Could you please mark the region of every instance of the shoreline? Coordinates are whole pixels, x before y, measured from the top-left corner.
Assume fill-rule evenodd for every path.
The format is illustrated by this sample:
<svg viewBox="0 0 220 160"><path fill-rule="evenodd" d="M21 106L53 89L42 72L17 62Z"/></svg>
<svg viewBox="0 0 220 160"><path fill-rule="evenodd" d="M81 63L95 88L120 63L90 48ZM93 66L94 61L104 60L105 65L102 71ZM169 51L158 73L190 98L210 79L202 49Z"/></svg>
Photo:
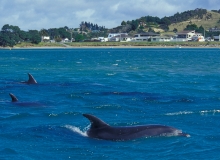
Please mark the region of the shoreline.
<svg viewBox="0 0 220 160"><path fill-rule="evenodd" d="M201 48L205 49L205 48L209 49L213 48L220 48L220 43L217 42L213 43L192 43L194 42L186 43L156 43L134 43L124 43L118 42L120 43L59 43L51 44L50 42L48 46L48 43L33 44L27 43L20 44L13 47L8 47L10 46L4 47L0 47L0 50L5 50L26 49L89 49L98 48L102 49L117 48L121 49L143 48L159 48L163 49L168 48Z"/></svg>
<svg viewBox="0 0 220 160"><path fill-rule="evenodd" d="M213 46L183 46L179 47L173 46L142 46L79 46L81 47L78 46L74 47L15 47L11 48L7 47L0 47L0 50L11 50L28 49L115 49L133 49L137 48L150 49L157 49L155 48L162 49L191 49L195 48L193 49L217 49L219 48L220 50L220 46L213 47Z"/></svg>

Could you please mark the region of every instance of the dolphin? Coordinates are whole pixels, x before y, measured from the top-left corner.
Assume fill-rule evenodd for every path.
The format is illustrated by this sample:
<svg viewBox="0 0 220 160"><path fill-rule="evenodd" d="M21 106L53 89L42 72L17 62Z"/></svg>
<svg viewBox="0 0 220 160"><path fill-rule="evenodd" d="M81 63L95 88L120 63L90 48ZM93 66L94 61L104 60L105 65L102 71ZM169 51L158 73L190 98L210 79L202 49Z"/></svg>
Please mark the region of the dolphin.
<svg viewBox="0 0 220 160"><path fill-rule="evenodd" d="M37 82L34 78L29 72L28 74L29 78L28 81L23 82L21 83L32 84L37 84Z"/></svg>
<svg viewBox="0 0 220 160"><path fill-rule="evenodd" d="M84 117L88 118L91 123L90 129L88 129L86 133L87 133L88 137L99 139L116 141L120 141L133 140L139 138L149 137L164 136L179 136L190 137L190 135L185 133L182 133L182 131L172 127L163 125L149 125L129 126L124 126L114 127L109 125L100 119L92 115L88 114L83 114Z"/></svg>
<svg viewBox="0 0 220 160"><path fill-rule="evenodd" d="M9 94L11 98L11 102L17 105L22 106L45 106L37 102L20 102L16 96L14 94L10 93Z"/></svg>
<svg viewBox="0 0 220 160"><path fill-rule="evenodd" d="M16 96L11 93L9 93L10 96L12 100L12 102L17 102L18 100Z"/></svg>

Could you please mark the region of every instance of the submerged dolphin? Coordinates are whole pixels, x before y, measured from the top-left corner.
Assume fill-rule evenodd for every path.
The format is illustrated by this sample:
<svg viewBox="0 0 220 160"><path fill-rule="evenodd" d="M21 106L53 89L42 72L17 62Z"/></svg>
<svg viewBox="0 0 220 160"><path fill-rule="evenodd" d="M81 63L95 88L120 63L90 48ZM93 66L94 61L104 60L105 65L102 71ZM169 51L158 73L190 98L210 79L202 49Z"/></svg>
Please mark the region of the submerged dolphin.
<svg viewBox="0 0 220 160"><path fill-rule="evenodd" d="M28 74L29 78L28 81L23 82L21 83L32 84L37 84L37 82L34 78L29 72Z"/></svg>
<svg viewBox="0 0 220 160"><path fill-rule="evenodd" d="M190 135L188 134L182 133L182 131L175 128L163 125L152 125L132 126L126 126L114 127L107 124L105 122L94 116L89 114L83 114L83 116L89 119L91 123L91 127L90 128L87 132L88 137L100 139L116 141L120 141L131 140L139 138L147 137L160 136L181 136L190 137Z"/></svg>
<svg viewBox="0 0 220 160"><path fill-rule="evenodd" d="M9 94L11 98L11 102L12 102L17 105L22 106L45 106L37 102L20 102L16 96L11 93L9 93Z"/></svg>

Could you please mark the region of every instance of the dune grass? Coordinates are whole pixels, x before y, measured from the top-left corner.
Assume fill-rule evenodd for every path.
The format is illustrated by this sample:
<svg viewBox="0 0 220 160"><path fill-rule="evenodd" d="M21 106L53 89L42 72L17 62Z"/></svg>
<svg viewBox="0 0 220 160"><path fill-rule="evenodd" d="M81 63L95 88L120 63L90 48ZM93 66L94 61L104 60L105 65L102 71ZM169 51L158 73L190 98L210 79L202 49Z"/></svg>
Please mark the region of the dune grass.
<svg viewBox="0 0 220 160"><path fill-rule="evenodd" d="M15 47L23 48L34 47L65 47L63 45L58 43L54 43L40 42L39 44L35 44L26 42L21 42L23 43L16 44Z"/></svg>
<svg viewBox="0 0 220 160"><path fill-rule="evenodd" d="M72 43L68 43L69 46L74 47L130 47L134 46L153 47L173 47L178 46L195 47L213 47L220 46L220 42L74 42Z"/></svg>

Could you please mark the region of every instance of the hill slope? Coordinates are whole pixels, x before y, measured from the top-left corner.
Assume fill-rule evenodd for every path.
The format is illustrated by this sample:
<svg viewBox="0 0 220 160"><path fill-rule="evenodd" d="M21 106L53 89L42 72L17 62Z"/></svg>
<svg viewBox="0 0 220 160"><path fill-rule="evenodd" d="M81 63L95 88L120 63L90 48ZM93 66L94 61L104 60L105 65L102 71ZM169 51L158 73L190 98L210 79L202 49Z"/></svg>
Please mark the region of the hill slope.
<svg viewBox="0 0 220 160"><path fill-rule="evenodd" d="M185 21L177 23L173 23L170 25L169 26L169 31L173 31L174 27L175 28L179 31L181 31L185 28L186 28L187 25L191 24L195 24L199 27L200 26L202 26L206 29L204 30L208 30L210 28L217 26L219 29L220 27L220 23L218 23L220 19L220 14L215 12L209 11L207 11L207 14L211 15L211 18L209 19L205 18L207 17L205 16L204 15L202 19L195 18L191 18L187 21Z"/></svg>
<svg viewBox="0 0 220 160"><path fill-rule="evenodd" d="M125 22L124 20L121 25L115 28L111 29L110 28L110 32L117 32L121 33L122 32L126 32L132 35L138 32L150 32L154 31L155 32L159 32L162 34L176 34L172 31L177 28L177 31L181 31L185 29L187 25L194 24L199 27L201 26L207 30L214 27L220 28L220 10L215 12L211 11L207 11L206 9L200 9L198 8L194 10L190 10L180 13L178 12L172 16L160 18L159 17L147 16L142 17L135 20Z"/></svg>

